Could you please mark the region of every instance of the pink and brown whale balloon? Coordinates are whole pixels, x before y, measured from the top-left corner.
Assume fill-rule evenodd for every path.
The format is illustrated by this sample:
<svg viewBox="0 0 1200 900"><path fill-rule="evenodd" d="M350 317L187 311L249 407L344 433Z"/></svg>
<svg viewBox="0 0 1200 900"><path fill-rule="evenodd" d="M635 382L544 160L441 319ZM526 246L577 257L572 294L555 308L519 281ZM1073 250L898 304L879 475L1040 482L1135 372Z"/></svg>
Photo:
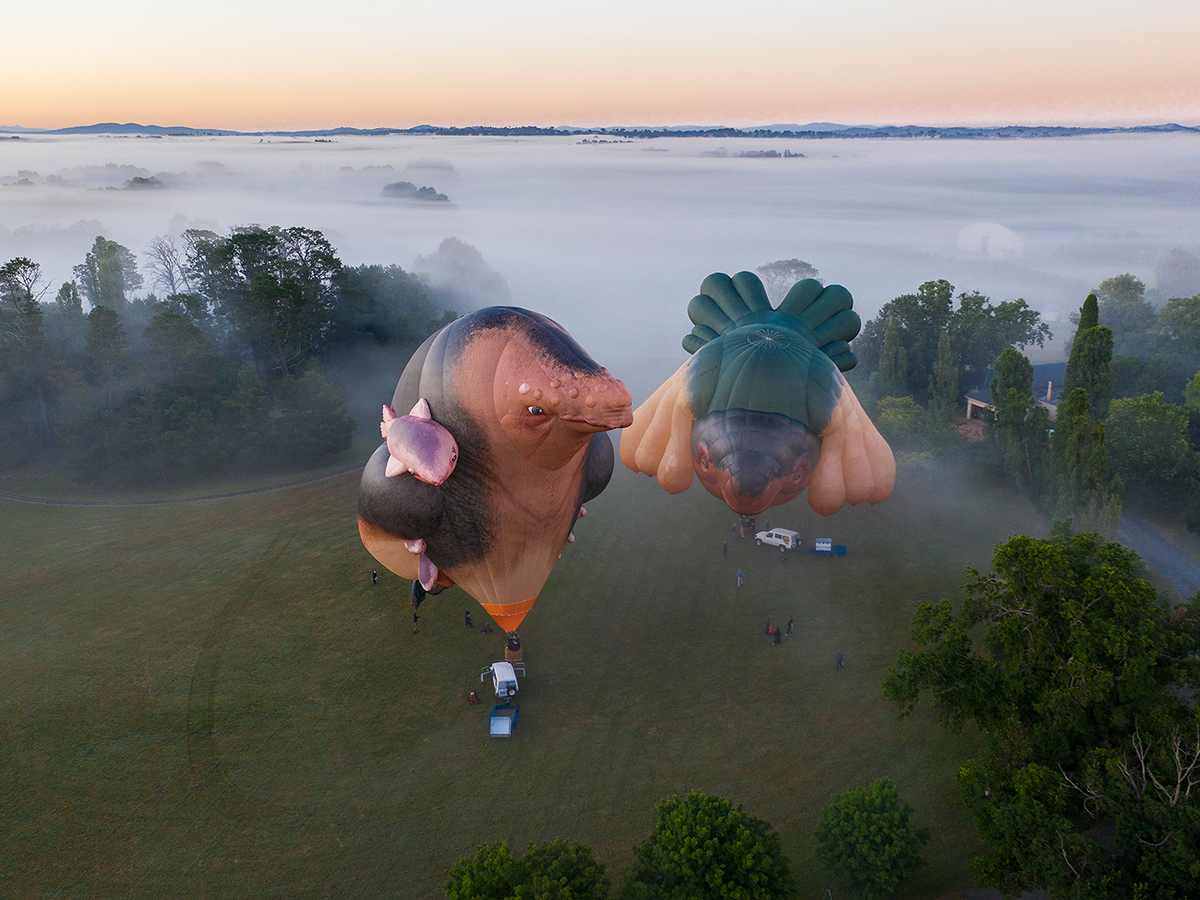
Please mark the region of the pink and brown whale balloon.
<svg viewBox="0 0 1200 900"><path fill-rule="evenodd" d="M753 515L791 501L807 488L810 507L824 515L834 514L846 503L876 503L891 495L896 472L893 454L862 408L842 374L857 364L849 344L862 326L847 289L808 279L795 284L777 309L773 308L756 274L743 272L731 277L717 272L703 281L700 294L689 303L688 314L695 327L682 341L690 357L636 412L621 441L621 458L627 467L655 477L669 494L685 492L695 477L735 513Z"/></svg>
<svg viewBox="0 0 1200 900"><path fill-rule="evenodd" d="M406 365L380 427L386 442L375 451L362 473L358 506L359 531L365 547L380 563L402 577L417 580L434 592L456 584L476 599L504 631L514 631L532 607L583 509L583 504L600 493L611 478L615 455L607 431L632 423L631 398L624 385L596 363L560 325L537 313L514 307L489 307L458 319L427 339ZM412 409L403 417L392 410Z"/></svg>

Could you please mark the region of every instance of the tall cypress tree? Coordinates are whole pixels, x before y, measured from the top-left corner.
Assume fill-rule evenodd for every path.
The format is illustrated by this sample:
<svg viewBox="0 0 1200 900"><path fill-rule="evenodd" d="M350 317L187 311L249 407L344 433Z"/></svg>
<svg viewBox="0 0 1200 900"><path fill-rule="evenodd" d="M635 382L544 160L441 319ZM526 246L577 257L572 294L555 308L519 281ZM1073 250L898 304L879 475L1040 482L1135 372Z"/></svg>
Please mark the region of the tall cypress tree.
<svg viewBox="0 0 1200 900"><path fill-rule="evenodd" d="M929 383L929 389L931 398L930 411L943 420L952 420L956 412L959 398L959 374L952 350L949 333L944 330L939 338L937 359Z"/></svg>
<svg viewBox="0 0 1200 900"><path fill-rule="evenodd" d="M1111 364L1113 352L1113 334L1110 328L1099 325L1098 301L1095 294L1089 294L1080 310L1079 327L1076 333L1066 368L1064 393L1068 395L1076 388L1083 388L1087 393L1091 415L1096 419L1106 418L1113 393L1114 373Z"/></svg>

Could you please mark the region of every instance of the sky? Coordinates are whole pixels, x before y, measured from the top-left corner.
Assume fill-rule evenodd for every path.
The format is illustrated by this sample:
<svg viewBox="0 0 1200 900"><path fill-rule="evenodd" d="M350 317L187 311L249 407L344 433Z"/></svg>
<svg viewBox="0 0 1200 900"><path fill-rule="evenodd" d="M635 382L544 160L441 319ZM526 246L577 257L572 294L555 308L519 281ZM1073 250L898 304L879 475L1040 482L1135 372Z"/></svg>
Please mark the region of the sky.
<svg viewBox="0 0 1200 900"><path fill-rule="evenodd" d="M433 125L635 126L804 124L823 121L852 125L1134 125L1170 122L1200 127L1200 76L1193 47L1200 30L1200 3L1174 0L985 0L805 2L801 0L608 0L602 2L443 0L372 2L341 0L0 0L0 16L9 37L0 56L0 125L47 129L114 121L250 131Z"/></svg>

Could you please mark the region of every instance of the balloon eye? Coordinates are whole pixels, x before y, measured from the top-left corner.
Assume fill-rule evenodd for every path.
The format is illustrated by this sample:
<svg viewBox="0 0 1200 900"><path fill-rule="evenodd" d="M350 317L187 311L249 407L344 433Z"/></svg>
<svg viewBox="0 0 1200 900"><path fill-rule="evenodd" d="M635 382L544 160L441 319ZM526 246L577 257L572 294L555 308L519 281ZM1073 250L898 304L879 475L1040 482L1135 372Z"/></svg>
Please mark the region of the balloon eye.
<svg viewBox="0 0 1200 900"><path fill-rule="evenodd" d="M531 406L527 409L532 415L539 416L545 414L542 408L538 406Z"/></svg>
<svg viewBox="0 0 1200 900"><path fill-rule="evenodd" d="M457 459L457 454L456 452L452 452L450 459L451 462L455 462Z"/></svg>

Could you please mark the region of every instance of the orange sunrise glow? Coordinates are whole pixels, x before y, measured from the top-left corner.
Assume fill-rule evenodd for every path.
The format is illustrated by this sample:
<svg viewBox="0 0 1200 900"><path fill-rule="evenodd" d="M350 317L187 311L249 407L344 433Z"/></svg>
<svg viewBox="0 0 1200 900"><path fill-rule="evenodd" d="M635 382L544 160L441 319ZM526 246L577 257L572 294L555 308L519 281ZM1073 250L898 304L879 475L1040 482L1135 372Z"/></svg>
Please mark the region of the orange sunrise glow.
<svg viewBox="0 0 1200 900"><path fill-rule="evenodd" d="M7 46L0 68L7 89L0 107L0 125L49 128L112 121L250 130L294 128L493 124L578 125L758 124L828 120L852 124L1093 124L1200 123L1200 87L1190 43L1200 31L1200 4L1173 2L754 2L720 1L600 4L301 2L5 2L8 29L27 38Z"/></svg>

